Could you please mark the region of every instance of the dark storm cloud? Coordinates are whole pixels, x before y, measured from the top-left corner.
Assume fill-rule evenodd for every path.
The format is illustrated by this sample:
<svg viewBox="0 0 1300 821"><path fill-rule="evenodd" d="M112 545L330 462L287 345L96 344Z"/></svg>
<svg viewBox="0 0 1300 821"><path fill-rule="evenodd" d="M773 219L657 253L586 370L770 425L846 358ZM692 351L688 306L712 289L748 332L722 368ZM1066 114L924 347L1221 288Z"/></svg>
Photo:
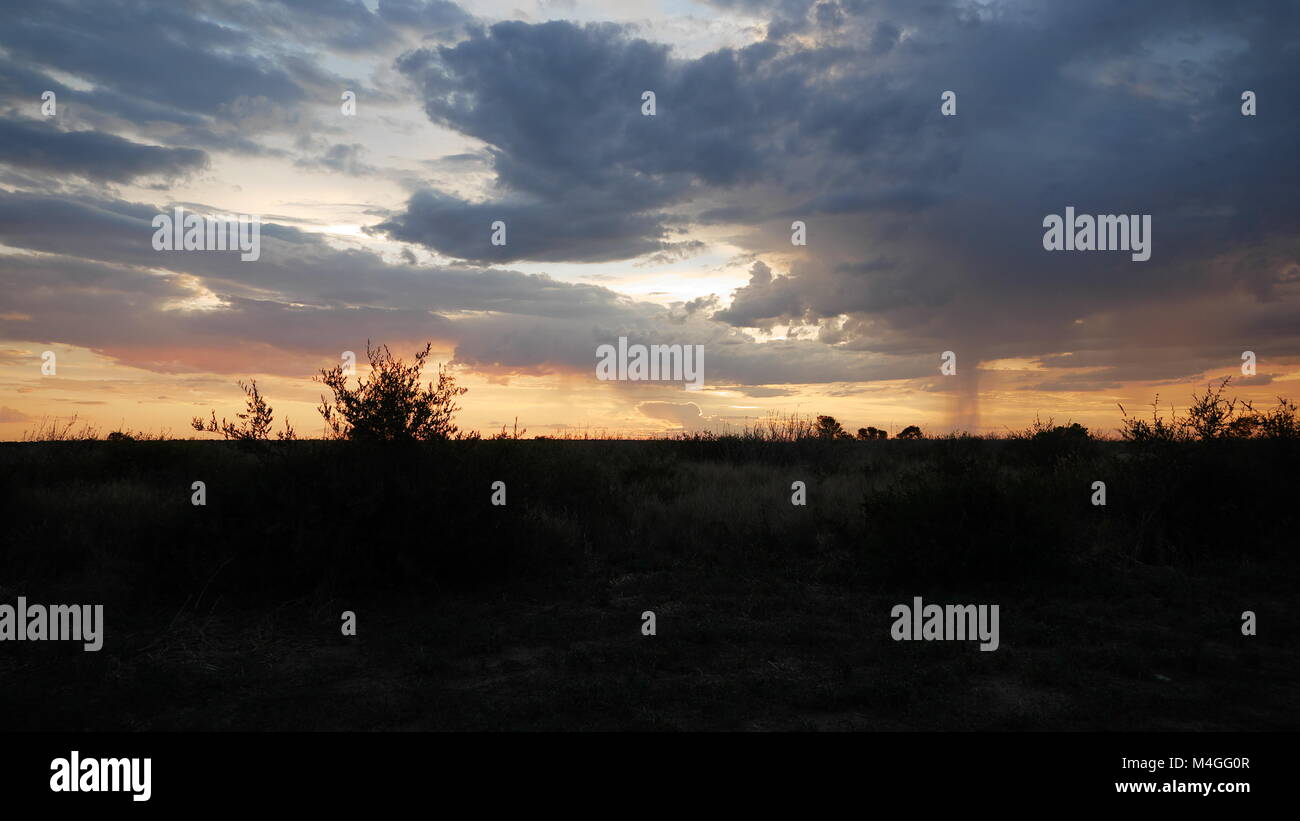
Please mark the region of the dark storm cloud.
<svg viewBox="0 0 1300 821"><path fill-rule="evenodd" d="M498 23L453 46L415 51L399 60L399 68L419 84L431 119L494 145L499 179L513 190L554 197L576 188L650 198L642 206L665 202L693 178L708 183L729 183L752 173L760 158L751 146L759 134L741 140L745 128L756 124L766 101L754 95L764 86L745 80L741 53L723 50L680 65L668 60L668 47L629 37L624 27L608 24L581 26L555 20L537 25L515 22ZM656 117L641 117L641 93L648 90L659 96ZM673 173L689 174L687 179L663 179Z"/></svg>
<svg viewBox="0 0 1300 821"><path fill-rule="evenodd" d="M958 347L972 356L1035 356L1088 342L1076 323L1083 317L1119 317L1116 331L1096 343L1119 348L1147 338L1134 316L1161 309L1178 320L1163 327L1185 360L1159 373L1196 373L1205 322L1271 341L1282 355L1300 355L1300 343L1267 303L1296 304L1294 235L1300 230L1294 141L1300 127L1298 8L1267 3L1131 3L1115 0L1085 5L735 1L716 5L769 17L767 42L684 60L613 25L501 23L450 46L409 53L398 66L419 84L430 119L487 143L500 192L481 204L421 193L380 229L464 259L603 259L646 255L694 201L704 202L698 222L743 226L739 241L754 253L789 252L789 219L807 220L810 246L779 276L765 266L715 319L743 327L806 322L823 342L854 350L896 354ZM1042 249L1042 218L1071 205L1080 213L1153 215L1153 260L1135 265L1123 254L1049 254ZM489 248L487 224L509 213L511 251ZM1248 87L1269 103L1268 116L1241 117L1240 93ZM658 116L641 117L638 94L646 88L657 92ZM958 92L958 117L939 116L940 91ZM1217 297L1219 317L1203 317L1205 300Z"/></svg>
<svg viewBox="0 0 1300 821"><path fill-rule="evenodd" d="M32 120L0 120L0 162L30 170L56 174L73 174L98 182L129 182L140 177L154 176L170 178L208 167L208 156L201 150L185 148L168 148L137 143L109 134L92 131L63 131L50 124Z"/></svg>
<svg viewBox="0 0 1300 821"><path fill-rule="evenodd" d="M821 338L863 350L900 351L921 342L983 355L1021 356L1098 344L1109 358L1144 362L1155 336L1173 346L1168 363L1108 371L1090 385L1096 390L1121 378L1186 378L1231 361L1232 348L1267 343L1279 357L1300 355L1296 310L1297 164L1290 158L1300 125L1300 95L1286 78L1300 72L1296 10L1264 4L1248 9L1209 4L1024 7L1024 14L971 15L972 6L916 7L875 3L855 10L860 31L909 31L870 72L860 57L841 61L838 68L870 91L852 99L833 83L810 104L803 134L823 136L838 154L826 166L857 169L782 213L826 214L809 220L809 248L784 277L757 276L717 318L743 326L850 315L844 330ZM1152 213L1154 258L1140 265L1114 254L1046 254L1041 247L1043 215L1062 212L1070 204L1080 213ZM1240 116L1240 92L1248 88L1277 105L1268 118ZM769 225L750 234L754 249L781 251L785 228ZM946 121L938 116L939 90L958 90L959 115ZM1080 330L1075 322L1090 315L1111 329L1102 339ZM921 197L888 202L890 190L925 192ZM870 271L863 266L876 254L896 262ZM1067 383L1050 380L1040 389L1066 389Z"/></svg>
<svg viewBox="0 0 1300 821"><path fill-rule="evenodd" d="M431 119L489 143L501 187L538 197L542 209L600 203L608 210L650 218L624 222L630 257L660 236L656 210L685 197L688 183L723 187L760 179L780 179L795 196L781 214L902 213L939 207L935 234L989 207L980 192L1006 197L982 250L1033 245L1006 242L1010 229L1028 235L1021 218L1038 219L1064 195L1085 208L1119 200L1132 209L1194 208L1197 201L1240 187L1242 172L1257 177L1277 156L1218 163L1224 142L1265 139L1275 149L1290 135L1290 125L1258 125L1249 139L1231 117L1217 116L1193 132L1183 93L1236 115L1225 86L1202 87L1204 71L1183 68L1183 77L1165 77L1157 66L1150 81L1172 80L1171 100L1132 88L1151 61L1142 55L1143 37L1183 35L1156 12L1128 14L1112 46L1084 48L1077 41L1077 27L1096 28L1089 14L1061 10L1056 20L1037 15L984 22L955 6L929 7L926 12L886 5L908 25L926 24L884 63L838 42L779 52L759 47L714 52L696 60L672 61L663 47L636 40L616 26L501 23L454 46L407 54L399 66L420 83ZM1293 170L1267 181L1264 201L1242 198L1252 213L1232 221L1264 230L1279 224L1271 205L1296 182ZM452 254L476 254L415 219L388 226ZM959 84L972 115L947 121L938 116L938 91ZM855 5L856 25L896 37L900 26L888 20L871 20ZM751 204L710 210L702 219L759 217ZM639 116L639 90L656 90L660 112L654 119ZM1165 237L1210 240L1192 218L1181 233ZM581 239L561 234L556 242L582 260ZM1099 142L1080 143L1098 122L1111 122ZM1208 176L1187 180L1187 163L1203 166ZM964 162L973 145L983 153L976 168ZM775 6L789 16L810 5L786 3ZM1097 72L1137 75L1117 82ZM802 181L788 167L812 172ZM1153 190L1152 176L1168 184ZM483 204L453 205L467 211Z"/></svg>
<svg viewBox="0 0 1300 821"><path fill-rule="evenodd" d="M431 120L488 143L498 183L509 195L484 203L458 202L429 191L413 197L406 214L378 227L400 239L421 242L446 254L477 260L532 258L587 261L627 258L667 248L674 223L663 210L684 201L696 185L725 187L762 178L776 153L765 148L788 121L779 97L797 90L797 77L766 83L746 76L762 67L762 58L749 50L722 50L692 61L671 61L667 47L631 37L623 27L607 24L579 26L554 20L545 24L499 23L453 46L415 51L399 60L399 68L419 85ZM493 250L482 227L508 210L522 225L510 238L520 248ZM642 92L657 94L656 116L642 116ZM472 240L459 240L468 227Z"/></svg>

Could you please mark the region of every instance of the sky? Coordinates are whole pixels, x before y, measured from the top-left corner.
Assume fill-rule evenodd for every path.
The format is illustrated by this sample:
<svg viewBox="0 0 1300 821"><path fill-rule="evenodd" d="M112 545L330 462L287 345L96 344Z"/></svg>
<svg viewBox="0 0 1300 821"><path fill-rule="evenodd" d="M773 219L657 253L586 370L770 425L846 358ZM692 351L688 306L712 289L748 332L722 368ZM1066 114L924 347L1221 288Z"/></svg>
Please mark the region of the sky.
<svg viewBox="0 0 1300 821"><path fill-rule="evenodd" d="M1185 410L1193 392L1231 375L1234 393L1264 406L1300 394L1300 161L1300 4L1097 0L1085 3L822 0L302 0L161 2L8 0L0 33L0 440L17 440L51 420L191 437L190 418L242 410L239 380L255 379L277 414L307 436L321 435L319 371L379 343L407 358L431 342L430 374L442 363L467 387L458 423L486 434L517 421L531 435L650 435L739 428L772 414L832 414L846 426L998 433L1050 418L1113 433L1121 412L1148 413L1153 400ZM597 379L597 349L622 337L632 344L702 346L704 384ZM180 207L199 214L257 216L261 227L257 260L232 251L155 249L155 218ZM1074 213L1150 217L1150 259L1119 250L1047 250L1045 217Z"/></svg>

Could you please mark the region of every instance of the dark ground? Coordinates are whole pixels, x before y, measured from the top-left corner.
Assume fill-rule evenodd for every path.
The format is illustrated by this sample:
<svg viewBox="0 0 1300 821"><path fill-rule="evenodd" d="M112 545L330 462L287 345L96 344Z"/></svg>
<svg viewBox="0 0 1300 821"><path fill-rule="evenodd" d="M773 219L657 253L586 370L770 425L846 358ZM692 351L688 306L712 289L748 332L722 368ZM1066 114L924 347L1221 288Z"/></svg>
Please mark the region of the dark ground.
<svg viewBox="0 0 1300 821"><path fill-rule="evenodd" d="M105 649L88 654L76 643L0 642L0 727L10 730L569 729L1294 730L1300 727L1300 618L1296 613L1296 442L1135 443L1043 441L742 442L479 441L378 448L345 443L59 442L0 445L0 603L103 603L106 625ZM981 653L974 642L893 642L890 609L915 595L928 602L1000 604L1000 649ZM357 612L358 637L339 635L343 610ZM790 483L807 482L808 506L790 505ZM1258 636L1240 634L1243 610L1258 614ZM657 636L641 636L642 611L657 613ZM207 482L207 506L189 503L195 479ZM495 480L507 482L507 506L489 504ZM1107 482L1107 506L1090 504L1094 480Z"/></svg>

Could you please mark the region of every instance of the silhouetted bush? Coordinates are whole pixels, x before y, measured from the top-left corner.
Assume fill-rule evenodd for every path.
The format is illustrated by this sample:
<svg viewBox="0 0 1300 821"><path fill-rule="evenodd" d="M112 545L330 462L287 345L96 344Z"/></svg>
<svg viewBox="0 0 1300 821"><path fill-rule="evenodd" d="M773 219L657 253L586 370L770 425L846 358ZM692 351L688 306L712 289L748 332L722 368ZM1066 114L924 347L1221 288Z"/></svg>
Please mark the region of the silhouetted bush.
<svg viewBox="0 0 1300 821"><path fill-rule="evenodd" d="M816 419L814 434L816 438L836 440L851 439L852 437L833 416L819 415Z"/></svg>
<svg viewBox="0 0 1300 821"><path fill-rule="evenodd" d="M1120 409L1123 416L1120 432L1123 439L1137 442L1152 443L1198 440L1263 438L1268 439L1285 439L1300 438L1300 420L1295 402L1279 396L1277 406L1270 411L1256 410L1249 400L1223 396L1231 380L1228 376L1217 387L1209 386L1204 394L1194 394L1187 416L1181 418L1173 408L1168 422L1158 410L1158 395L1153 405L1151 421L1128 416L1121 404Z"/></svg>
<svg viewBox="0 0 1300 821"><path fill-rule="evenodd" d="M247 384L241 381L237 383L246 396L246 410L242 413L237 414L238 424L229 422L224 418L218 423L215 414L215 410L211 411L210 419L206 422L200 417L193 417L191 425L194 429L201 432L221 433L226 440L249 441L261 442L269 440L273 422L273 408L268 405L257 387L256 379ZM284 431L278 433L276 438L282 440L293 440L297 436L286 419Z"/></svg>
<svg viewBox="0 0 1300 821"><path fill-rule="evenodd" d="M356 389L348 387L347 378L341 366L321 371L316 379L332 390L333 400L323 397L319 408L333 438L361 441L420 441L443 440L455 437L459 430L452 420L459 408L454 399L466 392L466 388L457 386L453 376L440 364L437 382L421 387L421 374L432 344L417 353L411 365L393 356L386 345L373 348L367 342L367 353L371 369L369 379L359 379Z"/></svg>

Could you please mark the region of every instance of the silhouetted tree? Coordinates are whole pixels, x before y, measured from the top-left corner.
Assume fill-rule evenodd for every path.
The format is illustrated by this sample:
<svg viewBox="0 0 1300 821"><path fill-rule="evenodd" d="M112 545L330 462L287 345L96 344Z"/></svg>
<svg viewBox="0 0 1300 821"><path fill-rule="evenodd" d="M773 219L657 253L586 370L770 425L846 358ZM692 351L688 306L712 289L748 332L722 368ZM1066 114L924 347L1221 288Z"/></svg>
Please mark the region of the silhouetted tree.
<svg viewBox="0 0 1300 821"><path fill-rule="evenodd" d="M386 345L372 349L368 340L367 351L371 369L369 380L359 379L356 389L349 388L341 366L322 371L315 379L330 388L333 393L332 402L323 396L319 409L333 438L367 441L440 440L456 437L458 430L451 420L460 408L454 403L455 397L465 393L467 388L457 386L453 375L440 365L437 382L421 387L421 373L431 348L431 342L415 355L414 362L409 365L393 356Z"/></svg>
<svg viewBox="0 0 1300 821"><path fill-rule="evenodd" d="M869 426L865 428L859 428L857 432L857 438L860 440L865 440L888 439L888 432L882 429L878 429L873 426Z"/></svg>
<svg viewBox="0 0 1300 821"><path fill-rule="evenodd" d="M218 423L213 410L207 423L200 417L193 417L192 426L196 431L219 433L227 440L260 441L269 440L273 421L273 409L267 403L257 387L255 379L248 384L241 381L237 383L246 395L246 411L237 415L240 424L230 423L224 418ZM295 432L286 419L284 431L277 434L279 440L292 440L296 438Z"/></svg>
<svg viewBox="0 0 1300 821"><path fill-rule="evenodd" d="M813 433L815 438L824 439L851 439L852 437L833 416L819 415L816 420Z"/></svg>
<svg viewBox="0 0 1300 821"><path fill-rule="evenodd" d="M904 439L913 440L925 438L921 429L917 426L913 425L908 425L896 435L896 439Z"/></svg>

